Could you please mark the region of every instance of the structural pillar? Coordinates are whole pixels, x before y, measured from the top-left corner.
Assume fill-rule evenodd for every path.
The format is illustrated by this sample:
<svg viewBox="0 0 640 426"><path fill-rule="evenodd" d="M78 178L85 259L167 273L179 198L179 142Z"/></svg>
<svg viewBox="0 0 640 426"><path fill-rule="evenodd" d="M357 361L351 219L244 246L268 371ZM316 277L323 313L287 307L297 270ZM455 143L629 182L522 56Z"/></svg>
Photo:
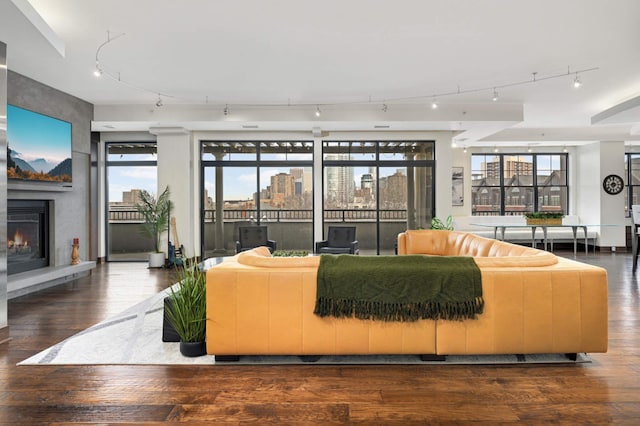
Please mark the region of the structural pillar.
<svg viewBox="0 0 640 426"><path fill-rule="evenodd" d="M198 173L199 163L196 158L198 150L192 140L191 132L181 127L155 127L150 129L150 133L157 135L157 161L158 187L157 194L161 194L168 185L173 206L171 215L175 220L179 243L184 246L185 251L183 254L188 258L200 256L199 236L200 232L198 209L200 196ZM166 236L175 244L175 240L172 226ZM162 247L167 247L167 238L162 243Z"/></svg>
<svg viewBox="0 0 640 426"><path fill-rule="evenodd" d="M7 115L7 77L6 44L0 42L0 343L6 342L9 338L8 315L8 307L7 303L8 299L7 260L7 159L6 119Z"/></svg>
<svg viewBox="0 0 640 426"><path fill-rule="evenodd" d="M214 240L215 246L214 253L225 253L224 240L224 204L223 181L223 168L219 166L216 166L215 171L215 235ZM216 160L220 161L224 158L224 154L216 154Z"/></svg>

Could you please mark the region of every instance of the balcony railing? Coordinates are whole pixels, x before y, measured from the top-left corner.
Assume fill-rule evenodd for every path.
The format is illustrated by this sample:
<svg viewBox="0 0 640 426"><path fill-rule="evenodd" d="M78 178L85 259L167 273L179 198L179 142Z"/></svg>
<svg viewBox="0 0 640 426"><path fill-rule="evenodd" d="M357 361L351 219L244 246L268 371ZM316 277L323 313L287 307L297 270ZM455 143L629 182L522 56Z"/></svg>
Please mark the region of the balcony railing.
<svg viewBox="0 0 640 426"><path fill-rule="evenodd" d="M328 222L373 221L377 219L384 221L407 221L407 210L344 209L331 209L329 210L324 210L324 220ZM313 211L306 209L284 209L280 210L260 210L260 221L275 222L300 221L312 221L313 217ZM250 221L256 221L258 217L258 211L254 209L248 209L244 210L223 210L223 222ZM109 210L109 223L135 222L143 222L144 220L141 214L135 210ZM204 210L204 223L215 223L216 215L215 210Z"/></svg>

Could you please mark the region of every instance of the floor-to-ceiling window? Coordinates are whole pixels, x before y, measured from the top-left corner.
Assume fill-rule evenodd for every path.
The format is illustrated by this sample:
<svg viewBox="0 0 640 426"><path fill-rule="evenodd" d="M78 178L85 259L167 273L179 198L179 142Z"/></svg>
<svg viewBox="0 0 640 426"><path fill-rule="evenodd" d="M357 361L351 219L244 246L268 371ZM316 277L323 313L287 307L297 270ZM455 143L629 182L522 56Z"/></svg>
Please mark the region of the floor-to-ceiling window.
<svg viewBox="0 0 640 426"><path fill-rule="evenodd" d="M640 204L640 154L636 153L627 153L625 156L625 169L627 186L627 190L625 193L625 210L626 216L630 216L631 212L631 206Z"/></svg>
<svg viewBox="0 0 640 426"><path fill-rule="evenodd" d="M472 155L472 215L521 215L527 212L539 211L560 212L568 215L568 185L567 154L476 154Z"/></svg>
<svg viewBox="0 0 640 426"><path fill-rule="evenodd" d="M347 225L356 226L356 236L362 254L393 254L398 233L408 229L429 228L434 211L434 143L430 141L323 141L323 221L325 232L329 225Z"/></svg>
<svg viewBox="0 0 640 426"><path fill-rule="evenodd" d="M156 143L133 142L131 143L110 143L106 144L107 213L107 261L114 261L122 260L131 261L141 261L149 259L147 254L155 250L153 240L145 236L142 231L142 217L138 214L136 206L139 202L140 191L145 190L151 194L157 195L157 176Z"/></svg>
<svg viewBox="0 0 640 426"><path fill-rule="evenodd" d="M239 226L255 224L267 225L269 238L277 242L277 248L283 250L313 250L313 150L311 141L202 141L201 147L202 161L202 234L203 252L205 257L228 255L234 253Z"/></svg>

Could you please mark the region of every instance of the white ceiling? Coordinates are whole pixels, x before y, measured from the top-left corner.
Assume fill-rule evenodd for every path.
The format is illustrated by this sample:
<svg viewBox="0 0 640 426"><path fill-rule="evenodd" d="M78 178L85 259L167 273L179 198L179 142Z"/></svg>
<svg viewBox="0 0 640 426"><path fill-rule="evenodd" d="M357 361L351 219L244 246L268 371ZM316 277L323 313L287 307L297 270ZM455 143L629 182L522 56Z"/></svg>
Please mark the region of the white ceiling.
<svg viewBox="0 0 640 426"><path fill-rule="evenodd" d="M225 1L201 0L0 0L0 41L7 43L9 69L97 105L94 130L140 130L159 125L183 126L195 130L236 130L249 123L263 130L369 130L378 125L390 126L390 130L454 130L468 143L557 142L567 144L601 140L639 141L640 106L631 100L640 95L640 1L636 0L373 0L247 0ZM114 39L99 50L99 66L117 79L93 77L98 47L108 39L107 31ZM577 70L595 69L578 75L584 85L576 90L571 86ZM432 97L438 95L439 110L431 110ZM493 87L498 87L499 101L492 102ZM317 105L324 112L320 118L314 116ZM164 107L155 107L160 93ZM228 104L230 115L223 115L224 106ZM591 121L598 114L607 119Z"/></svg>

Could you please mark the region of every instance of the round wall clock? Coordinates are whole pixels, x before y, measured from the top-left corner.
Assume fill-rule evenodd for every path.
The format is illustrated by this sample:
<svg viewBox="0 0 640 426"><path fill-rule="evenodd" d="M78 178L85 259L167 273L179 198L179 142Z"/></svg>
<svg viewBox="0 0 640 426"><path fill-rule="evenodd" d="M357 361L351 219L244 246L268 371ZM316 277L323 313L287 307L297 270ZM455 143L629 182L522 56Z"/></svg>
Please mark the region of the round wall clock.
<svg viewBox="0 0 640 426"><path fill-rule="evenodd" d="M618 194L624 190L624 184L623 180L620 176L613 174L606 176L603 180L603 188L607 194L615 195Z"/></svg>

